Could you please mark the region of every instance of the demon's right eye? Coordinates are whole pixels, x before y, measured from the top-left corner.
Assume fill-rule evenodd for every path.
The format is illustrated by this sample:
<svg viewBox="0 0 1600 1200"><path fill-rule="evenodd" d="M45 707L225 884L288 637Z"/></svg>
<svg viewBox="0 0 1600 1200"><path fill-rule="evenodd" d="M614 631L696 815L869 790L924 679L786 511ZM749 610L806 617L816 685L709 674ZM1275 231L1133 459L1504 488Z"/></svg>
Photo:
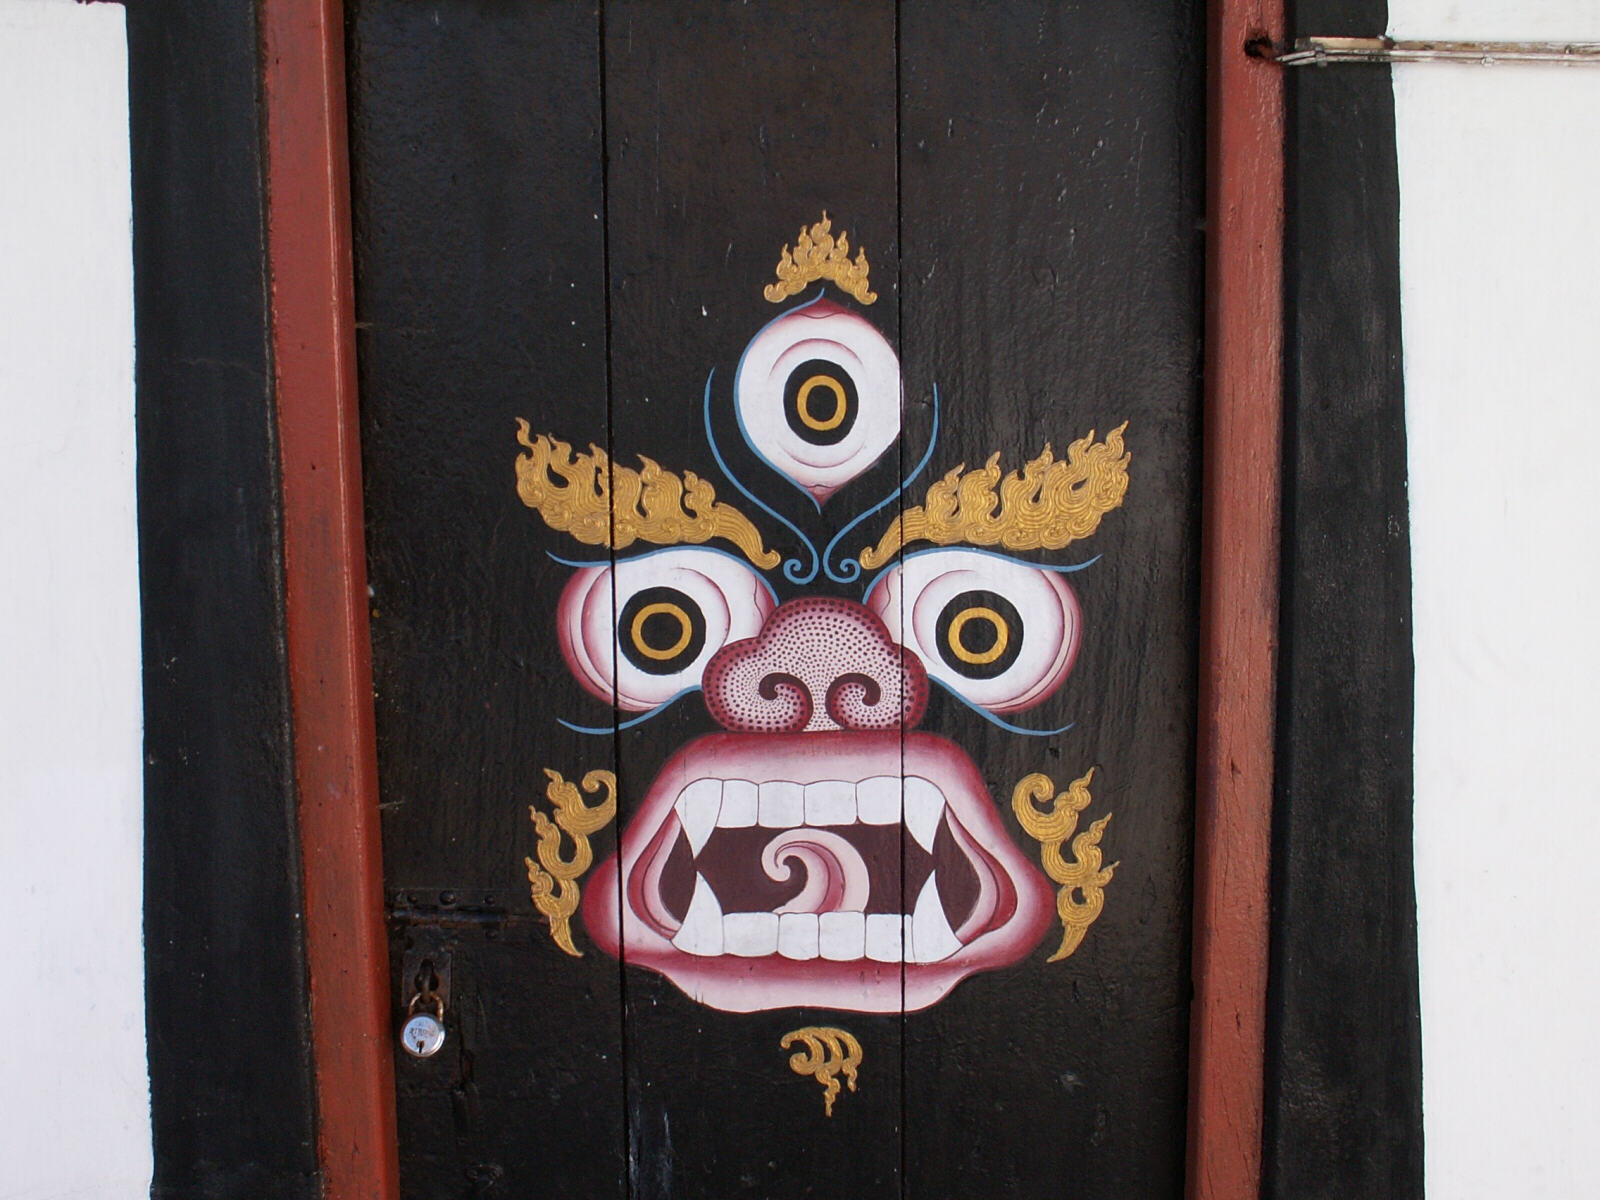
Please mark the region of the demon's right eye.
<svg viewBox="0 0 1600 1200"><path fill-rule="evenodd" d="M558 609L558 634L564 656L577 680L595 696L626 711L645 711L700 683L705 664L727 642L755 636L775 605L771 593L757 574L739 561L712 549L674 548L620 561L613 566L582 567L564 589Z"/></svg>
<svg viewBox="0 0 1600 1200"><path fill-rule="evenodd" d="M706 644L706 619L700 605L687 593L674 587L657 586L644 588L632 595L622 609L618 626L619 644L624 656L638 669L652 675L672 675L680 672L698 660Z"/></svg>

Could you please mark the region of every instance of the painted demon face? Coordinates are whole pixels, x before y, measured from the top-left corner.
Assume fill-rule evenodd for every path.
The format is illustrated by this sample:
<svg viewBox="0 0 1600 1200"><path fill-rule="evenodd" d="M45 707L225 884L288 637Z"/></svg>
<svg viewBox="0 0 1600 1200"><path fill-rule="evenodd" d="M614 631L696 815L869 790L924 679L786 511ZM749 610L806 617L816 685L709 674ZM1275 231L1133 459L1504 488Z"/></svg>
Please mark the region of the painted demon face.
<svg viewBox="0 0 1600 1200"><path fill-rule="evenodd" d="M782 604L765 574L780 566L753 524L691 473L678 477L648 460L634 472L524 429L518 491L553 527L618 550L638 540L671 546L578 568L561 595L556 624L564 660L583 687L636 722L697 691L722 731L685 744L662 767L611 855L583 889L582 918L591 939L611 954L663 974L699 1003L737 1013L798 1005L880 1013L930 1006L971 973L1011 965L1038 944L1058 912L1056 891L1013 843L973 761L952 741L917 729L935 685L998 723L1047 699L1069 675L1080 640L1080 606L1062 571L973 546L1052 550L1089 533L1127 487L1119 429L1103 444L1076 442L1064 464L1046 453L1003 481L995 461L965 475L958 466L855 559L836 559L840 539L907 489L860 514L822 551L735 478L739 490L803 541L811 557L783 562L782 578L806 591ZM820 507L893 447L901 431L900 365L886 339L861 316L821 296L779 315L743 351L732 398L741 434L760 459ZM732 542L742 558L703 543ZM904 553L917 540L938 548Z"/></svg>

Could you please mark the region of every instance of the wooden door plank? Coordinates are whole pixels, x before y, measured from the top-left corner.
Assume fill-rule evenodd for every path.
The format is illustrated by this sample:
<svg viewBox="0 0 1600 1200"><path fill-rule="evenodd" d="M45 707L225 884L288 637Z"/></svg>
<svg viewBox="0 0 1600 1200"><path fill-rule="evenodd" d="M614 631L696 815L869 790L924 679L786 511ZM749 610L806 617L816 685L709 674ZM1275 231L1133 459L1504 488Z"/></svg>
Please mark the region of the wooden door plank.
<svg viewBox="0 0 1600 1200"><path fill-rule="evenodd" d="M365 0L350 5L357 288L378 742L396 1003L414 990L403 964L439 947L451 952L449 1038L435 1059L397 1058L405 1195L428 1199L465 1194L536 1195L549 1189L594 1198L625 1194L619 968L570 920L570 952L532 897L527 864L542 843L529 812L555 819L547 770L572 783L614 767L610 738L579 734L561 723L610 726L610 704L585 692L567 671L555 635L555 611L572 569L553 560L589 552L518 499L518 419L579 444L605 443L607 426L599 15L593 3L502 5ZM609 854L613 831L605 824L585 835L594 856ZM563 861L578 853L568 835L554 847Z"/></svg>
<svg viewBox="0 0 1600 1200"><path fill-rule="evenodd" d="M614 460L635 468L642 452L672 471L692 470L748 516L793 567L763 571L780 601L806 593L859 597L859 587L829 581L826 565L815 571L800 538L738 491L708 447L701 410L708 377L720 450L731 470L768 506L803 530L820 552L849 518L895 490L901 465L895 448L819 508L746 448L733 417L732 380L747 343L776 315L819 294L816 284L776 305L763 298L783 246L824 215L869 257L874 305L863 305L833 287L828 296L895 342L897 277L894 6L808 0L764 5L612 3L605 7ZM630 966L626 978L628 1099L634 1196L879 1196L900 1190L900 991L897 967L887 968L877 995L890 1011L872 1014L798 1005L737 1014L696 1002L661 973ZM618 735L625 825L633 821L668 755L717 727L697 695ZM811 1025L840 1028L858 1038L863 1051L856 1090L841 1089L828 1117L818 1080L793 1073L783 1036ZM621 561L649 547L618 551ZM743 761L727 773L751 773Z"/></svg>
<svg viewBox="0 0 1600 1200"><path fill-rule="evenodd" d="M937 1006L907 1015L907 1196L1081 1194L1172 1197L1182 1190L1198 504L1201 156L1198 6L940 3L905 3L901 18L904 343L908 401L939 389L941 432L928 477L998 454L1002 470L1019 469L1049 443L1063 459L1071 441L1126 425L1128 492L1092 534L1057 551L1029 547L1005 552L1043 567L1093 563L1062 577L1078 596L1083 634L1076 662L1061 688L1037 706L1001 717L1032 730L1072 727L1049 737L1019 736L938 692L921 728L948 737L976 760L1010 840L1038 870L1042 848L1013 817L1013 789L1032 772L1047 775L1046 801L1094 769L1078 833L1103 817L1103 864L1118 864L1103 890L1104 910L1069 956L1052 962L1065 934L1057 919L1019 963L972 976ZM918 445L926 419L907 423L907 447Z"/></svg>
<svg viewBox="0 0 1600 1200"><path fill-rule="evenodd" d="M285 612L316 1085L323 1192L332 1200L390 1200L398 1194L396 1143L371 687L353 321L342 14L338 0L267 0L261 7L268 177L267 206L274 372L282 487Z"/></svg>

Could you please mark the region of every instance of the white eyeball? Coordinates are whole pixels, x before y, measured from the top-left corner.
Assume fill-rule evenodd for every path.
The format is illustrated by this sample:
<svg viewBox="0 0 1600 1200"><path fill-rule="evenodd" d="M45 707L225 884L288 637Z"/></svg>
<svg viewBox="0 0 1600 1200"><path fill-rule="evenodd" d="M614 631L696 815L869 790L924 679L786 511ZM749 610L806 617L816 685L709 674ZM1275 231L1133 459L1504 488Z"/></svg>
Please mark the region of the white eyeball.
<svg viewBox="0 0 1600 1200"><path fill-rule="evenodd" d="M901 385L898 359L886 339L868 321L824 298L786 312L763 329L746 348L735 379L735 403L744 438L770 465L809 492L819 504L872 465L897 438L901 427Z"/></svg>
<svg viewBox="0 0 1600 1200"><path fill-rule="evenodd" d="M581 567L564 588L557 610L558 641L570 669L579 682L593 695L626 711L646 711L699 684L705 664L727 642L755 636L775 604L770 590L753 570L729 556L709 549L675 548L621 560L613 566Z"/></svg>
<svg viewBox="0 0 1600 1200"><path fill-rule="evenodd" d="M1074 594L1059 574L997 555L977 551L952 549L915 553L884 573L873 586L866 602L900 643L918 654L930 675L976 705L1000 714L1031 708L1056 690L1069 674L1080 641L1080 611Z"/></svg>

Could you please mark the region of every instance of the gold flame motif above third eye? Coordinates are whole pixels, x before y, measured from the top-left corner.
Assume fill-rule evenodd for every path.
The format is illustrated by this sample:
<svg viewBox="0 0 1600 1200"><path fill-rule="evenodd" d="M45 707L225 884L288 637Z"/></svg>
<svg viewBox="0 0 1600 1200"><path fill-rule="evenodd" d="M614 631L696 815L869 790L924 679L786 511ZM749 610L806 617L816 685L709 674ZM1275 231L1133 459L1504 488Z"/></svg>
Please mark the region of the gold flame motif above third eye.
<svg viewBox="0 0 1600 1200"><path fill-rule="evenodd" d="M803 226L792 251L788 245L784 246L776 271L777 280L764 289L763 295L769 302L778 303L802 291L812 282L821 281L831 282L864 305L873 304L878 296L868 288L869 265L865 249L859 249L853 262L849 257L849 238L842 230L836 240L831 233L831 222L825 211L821 221L807 229Z"/></svg>
<svg viewBox="0 0 1600 1200"><path fill-rule="evenodd" d="M1056 461L1049 445L1022 469L1003 476L998 453L991 455L984 467L965 472L963 463L929 487L923 504L906 509L888 529L876 547L862 550L860 565L871 570L888 563L903 546L920 540L942 545L1000 546L1015 550L1058 550L1095 532L1104 513L1121 506L1127 490L1130 454L1123 449L1124 422L1097 444L1094 432L1069 444L1066 461Z"/></svg>
<svg viewBox="0 0 1600 1200"><path fill-rule="evenodd" d="M543 433L532 439L529 423L519 418L518 441L529 451L516 459L518 493L524 504L536 511L550 528L568 533L582 543L623 549L637 540L659 545L701 544L717 538L732 543L755 565L767 570L777 565L782 556L766 547L755 525L734 507L716 499L713 485L686 470L681 478L641 454L639 471L613 464L603 449L591 445L589 453L573 453L571 445Z"/></svg>
<svg viewBox="0 0 1600 1200"><path fill-rule="evenodd" d="M1047 961L1054 962L1066 958L1076 950L1104 908L1104 887L1110 882L1117 864L1102 868L1101 836L1112 815L1102 817L1071 841L1073 861L1069 862L1061 855L1061 847L1075 832L1081 812L1092 802L1089 787L1095 773L1093 768L1056 796L1046 812L1037 807L1050 799L1055 787L1049 777L1038 772L1024 777L1013 789L1012 809L1026 833L1041 843L1041 862L1047 876L1058 885L1057 908L1064 929L1061 944Z"/></svg>
<svg viewBox="0 0 1600 1200"><path fill-rule="evenodd" d="M546 796L555 810L554 822L530 804L530 814L538 839L537 864L531 856L525 859L532 898L536 907L549 921L552 939L567 955L583 957L573 944L570 923L581 899L578 881L593 863L593 851L587 838L605 827L615 817L617 805L616 777L612 771L592 770L583 777L582 789L592 796L603 789L606 794L596 805L585 805L577 786L547 767ZM574 842L570 859L561 855L561 836L564 831Z"/></svg>
<svg viewBox="0 0 1600 1200"><path fill-rule="evenodd" d="M858 1041L847 1031L833 1027L801 1027L784 1035L780 1042L780 1049L786 1049L799 1040L805 1047L790 1056L789 1065L796 1074L813 1076L824 1088L824 1102L825 1116L832 1117L834 1102L840 1091L838 1076L842 1074L850 1091L855 1092L857 1084L857 1070L863 1059L862 1049Z"/></svg>

